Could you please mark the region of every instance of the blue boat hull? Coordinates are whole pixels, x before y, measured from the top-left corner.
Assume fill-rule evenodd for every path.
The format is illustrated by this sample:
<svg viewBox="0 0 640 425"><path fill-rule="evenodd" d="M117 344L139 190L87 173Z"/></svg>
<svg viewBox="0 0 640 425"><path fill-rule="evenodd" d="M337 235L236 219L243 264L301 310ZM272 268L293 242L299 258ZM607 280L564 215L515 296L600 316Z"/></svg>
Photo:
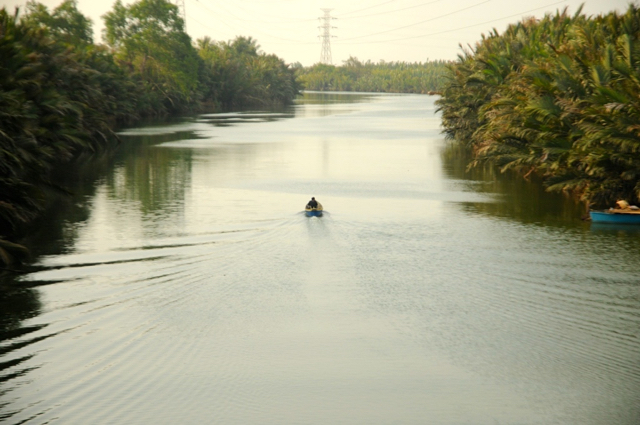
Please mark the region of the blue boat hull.
<svg viewBox="0 0 640 425"><path fill-rule="evenodd" d="M324 211L320 210L313 209L309 210L308 209L304 211L307 217L322 217Z"/></svg>
<svg viewBox="0 0 640 425"><path fill-rule="evenodd" d="M594 211L590 211L591 221L595 223L604 223L627 224L640 224L640 214L636 214L614 213Z"/></svg>

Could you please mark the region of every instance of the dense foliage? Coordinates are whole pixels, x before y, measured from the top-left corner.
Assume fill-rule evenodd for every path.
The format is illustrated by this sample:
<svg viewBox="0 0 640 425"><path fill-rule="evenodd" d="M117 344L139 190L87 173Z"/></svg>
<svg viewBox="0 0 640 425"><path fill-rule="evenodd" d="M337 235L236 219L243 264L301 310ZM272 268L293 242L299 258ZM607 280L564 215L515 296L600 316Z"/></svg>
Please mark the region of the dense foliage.
<svg viewBox="0 0 640 425"><path fill-rule="evenodd" d="M477 43L473 50L464 52L450 68L449 79L438 102L446 135L470 148L475 156L471 166L489 163L527 176L533 173L542 176L549 190L560 190L572 193L591 206L611 206L620 198L635 203L640 202L640 10L631 4L626 12L587 17L579 11L572 16L565 10L539 20L527 19L509 27L502 35L495 31Z"/></svg>
<svg viewBox="0 0 640 425"><path fill-rule="evenodd" d="M215 42L206 37L197 41L198 52L204 64L205 86L203 94L205 100L209 102L218 102L228 107L246 104L259 104L263 105L288 103L298 94L300 87L296 79L294 70L281 59L274 55L267 55L259 52L257 41L250 37L238 37L234 40L229 42Z"/></svg>
<svg viewBox="0 0 640 425"><path fill-rule="evenodd" d="M15 236L20 227L38 215L50 190L64 190L51 182L50 171L79 156L105 149L116 140L114 130L117 126L143 117L216 107L255 104L285 104L291 102L298 92L294 70L274 55L261 54L254 39L241 37L229 43L201 40L194 46L184 30L184 24L176 6L165 0L142 0L125 6L118 0L111 11L104 15L106 45L94 45L90 21L78 11L76 0L66 0L51 13L43 4L28 2L24 16L0 9L0 263L10 263L15 255L23 255L24 250L7 240Z"/></svg>
<svg viewBox="0 0 640 425"><path fill-rule="evenodd" d="M105 24L104 39L111 48L117 61L130 75L140 88L138 110L143 113L173 112L187 109L196 100L198 85L198 56L189 36L184 31L184 23L178 12L177 7L165 0L142 0L125 7L120 0L116 0L112 10L103 16Z"/></svg>
<svg viewBox="0 0 640 425"><path fill-rule="evenodd" d="M431 61L424 63L387 62L373 63L369 61L362 63L356 58L351 57L341 66L319 64L306 68L299 67L297 71L299 80L307 90L332 91L388 92L393 93L429 93L440 92L446 81L447 61Z"/></svg>

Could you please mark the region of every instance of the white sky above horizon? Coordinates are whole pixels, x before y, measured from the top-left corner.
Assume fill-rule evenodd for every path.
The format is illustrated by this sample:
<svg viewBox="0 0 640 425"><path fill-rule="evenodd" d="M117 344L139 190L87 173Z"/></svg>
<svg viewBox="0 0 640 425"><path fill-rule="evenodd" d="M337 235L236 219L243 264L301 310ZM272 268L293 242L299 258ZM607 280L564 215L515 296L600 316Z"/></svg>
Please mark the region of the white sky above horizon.
<svg viewBox="0 0 640 425"><path fill-rule="evenodd" d="M321 9L331 9L331 40L332 63L339 66L351 56L363 61L390 61L423 62L427 60L454 60L461 51L459 45L472 45L495 27L501 34L509 24L531 16L540 17L566 8L573 15L583 3L583 13L590 15L605 14L612 11L625 12L631 2L638 5L638 0L531 0L526 1L500 0L353 0L349 1L325 0L171 0L185 3L187 31L193 40L207 36L218 41L232 40L237 36L252 36L266 53L273 53L290 63L299 62L306 66L319 62L322 48L320 17L324 14ZM101 16L112 9L114 0L78 0L78 9L92 20L96 43L102 42L101 32L104 27ZM24 6L27 0L0 0L0 5L12 13L16 6ZM63 0L39 0L51 10L58 6ZM131 4L131 0L123 0L123 4Z"/></svg>

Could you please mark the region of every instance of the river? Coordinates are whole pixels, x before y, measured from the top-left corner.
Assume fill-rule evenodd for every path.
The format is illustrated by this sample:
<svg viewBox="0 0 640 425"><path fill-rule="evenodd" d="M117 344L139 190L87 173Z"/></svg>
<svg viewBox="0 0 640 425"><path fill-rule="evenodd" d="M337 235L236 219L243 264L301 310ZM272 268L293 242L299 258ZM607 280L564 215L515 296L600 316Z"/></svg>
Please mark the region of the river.
<svg viewBox="0 0 640 425"><path fill-rule="evenodd" d="M638 425L640 416L640 230L633 226L600 226L581 221L582 208L559 195L545 193L538 185L485 170L467 171L442 136L433 97L418 95L306 93L291 109L208 114L122 130L122 148L66 175L75 196L62 199L28 239L35 255L27 273L3 276L0 288L0 422L10 424L305 424ZM325 216L306 218L302 208L313 195L325 206Z"/></svg>

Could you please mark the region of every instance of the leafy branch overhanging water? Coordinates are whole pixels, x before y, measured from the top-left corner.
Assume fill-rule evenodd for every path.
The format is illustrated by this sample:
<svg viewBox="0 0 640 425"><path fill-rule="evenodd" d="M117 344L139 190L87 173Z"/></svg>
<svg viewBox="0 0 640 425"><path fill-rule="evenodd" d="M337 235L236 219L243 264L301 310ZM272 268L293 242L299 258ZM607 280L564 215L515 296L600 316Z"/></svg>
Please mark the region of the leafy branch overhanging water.
<svg viewBox="0 0 640 425"><path fill-rule="evenodd" d="M620 198L636 203L640 200L640 9L631 4L623 15L613 12L606 15L586 16L579 10L572 16L565 10L538 20L530 18L512 25L501 35L495 30L485 36L472 48L465 49L456 62L449 67L449 78L438 104L445 132L449 138L473 150L474 158L470 166L488 163L496 165L503 171L514 170L526 177L534 173L542 177L549 190L570 192L587 204L593 206L611 206Z"/></svg>

